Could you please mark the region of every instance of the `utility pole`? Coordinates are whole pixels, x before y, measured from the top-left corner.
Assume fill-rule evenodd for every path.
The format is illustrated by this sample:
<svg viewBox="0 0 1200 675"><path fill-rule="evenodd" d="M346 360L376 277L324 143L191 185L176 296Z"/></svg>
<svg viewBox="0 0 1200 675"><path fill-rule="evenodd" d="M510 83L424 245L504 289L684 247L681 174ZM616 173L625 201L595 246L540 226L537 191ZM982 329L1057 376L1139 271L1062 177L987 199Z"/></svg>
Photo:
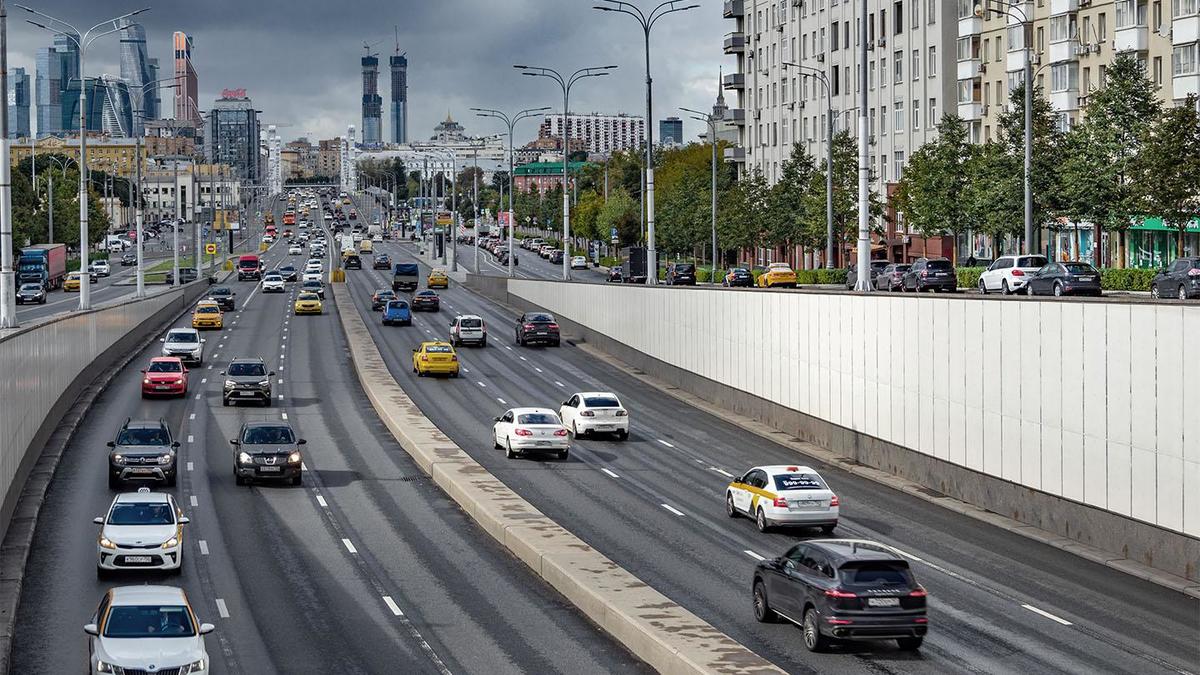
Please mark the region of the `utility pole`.
<svg viewBox="0 0 1200 675"><path fill-rule="evenodd" d="M515 184L513 180L514 166L514 137L515 125L520 121L550 109L548 106L523 110L511 116L498 110L493 109L471 108L479 116L497 118L506 124L508 132L508 168L509 198L507 248L509 252L507 263L507 276L511 278L514 274L514 260L516 256L514 248L515 213ZM503 181L500 192L500 208L503 208Z"/></svg>
<svg viewBox="0 0 1200 675"><path fill-rule="evenodd" d="M13 266L13 218L11 204L11 179L9 125L7 97L0 107L0 250L0 314L0 328L14 328L18 326L15 299L16 295L15 276ZM7 11L6 4L0 0L0 90L8 92L7 25Z"/></svg>
<svg viewBox="0 0 1200 675"><path fill-rule="evenodd" d="M858 124L859 165L858 218L857 276L855 290L862 292L872 291L870 280L869 188L870 163L868 137L868 97L867 76L868 47L867 20L861 20L858 27L859 33L859 80L860 86ZM869 17L868 0L861 0L860 17ZM832 120L828 120L827 124L832 124Z"/></svg>
<svg viewBox="0 0 1200 675"><path fill-rule="evenodd" d="M717 233L717 140L716 117L711 114L684 108L680 109L693 115L693 119L706 122L709 129L709 139L712 147L711 164L711 221L712 253L712 267L710 277L710 283L716 283L718 260Z"/></svg>

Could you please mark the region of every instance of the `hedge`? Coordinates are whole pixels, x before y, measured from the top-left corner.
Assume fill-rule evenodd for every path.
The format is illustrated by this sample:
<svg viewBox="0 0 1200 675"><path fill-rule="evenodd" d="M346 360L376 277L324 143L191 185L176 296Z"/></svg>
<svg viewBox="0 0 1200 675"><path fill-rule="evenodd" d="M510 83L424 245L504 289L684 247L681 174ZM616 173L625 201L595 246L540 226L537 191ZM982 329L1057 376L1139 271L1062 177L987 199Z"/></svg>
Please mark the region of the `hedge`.
<svg viewBox="0 0 1200 675"><path fill-rule="evenodd" d="M958 288L978 288L980 274L988 268L980 267L959 267L956 270Z"/></svg>
<svg viewBox="0 0 1200 675"><path fill-rule="evenodd" d="M1151 282L1159 271L1155 269L1144 269L1134 268L1128 269L1102 268L1101 273L1101 281L1103 290L1138 291L1149 291Z"/></svg>

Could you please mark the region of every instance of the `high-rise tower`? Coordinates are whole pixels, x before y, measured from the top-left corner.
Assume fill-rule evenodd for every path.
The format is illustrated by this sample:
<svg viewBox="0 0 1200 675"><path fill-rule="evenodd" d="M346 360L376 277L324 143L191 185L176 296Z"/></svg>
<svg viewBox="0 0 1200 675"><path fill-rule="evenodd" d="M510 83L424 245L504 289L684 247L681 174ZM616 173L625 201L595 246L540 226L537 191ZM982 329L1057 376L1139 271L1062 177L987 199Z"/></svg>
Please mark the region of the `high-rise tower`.
<svg viewBox="0 0 1200 675"><path fill-rule="evenodd" d="M176 82L179 86L175 90L175 97L174 116L176 120L191 122L198 127L201 123L198 107L198 81L196 72L192 64L191 55L193 44L192 38L182 31L176 31L173 36L175 71Z"/></svg>
<svg viewBox="0 0 1200 675"><path fill-rule="evenodd" d="M131 102L132 128L133 135L142 135L145 120L158 120L157 98L155 92L149 91L150 85L154 81L149 62L145 28L141 25L129 19L123 19L120 29L120 76L127 83Z"/></svg>
<svg viewBox="0 0 1200 675"><path fill-rule="evenodd" d="M362 141L364 145L369 146L379 145L382 141L382 99L378 92L379 59L377 55L369 53L361 59L362 71Z"/></svg>
<svg viewBox="0 0 1200 675"><path fill-rule="evenodd" d="M396 52L389 60L391 72L391 107L392 143L408 143L408 137L407 63L406 54L399 52L399 43L397 42Z"/></svg>

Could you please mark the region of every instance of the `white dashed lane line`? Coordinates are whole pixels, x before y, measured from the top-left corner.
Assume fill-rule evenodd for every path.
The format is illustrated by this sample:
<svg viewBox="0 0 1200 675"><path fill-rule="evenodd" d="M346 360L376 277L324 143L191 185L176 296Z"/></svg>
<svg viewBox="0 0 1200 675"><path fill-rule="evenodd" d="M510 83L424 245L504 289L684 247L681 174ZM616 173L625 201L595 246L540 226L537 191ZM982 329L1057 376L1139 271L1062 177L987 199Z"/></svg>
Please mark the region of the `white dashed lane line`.
<svg viewBox="0 0 1200 675"><path fill-rule="evenodd" d="M189 420L193 420L196 418L196 414L195 413L191 413L189 416Z"/></svg>
<svg viewBox="0 0 1200 675"><path fill-rule="evenodd" d="M481 387L486 388L486 384L485 383L481 381L477 381L477 384Z"/></svg>
<svg viewBox="0 0 1200 675"><path fill-rule="evenodd" d="M218 598L215 600L219 615L223 618L229 618L230 614L224 599Z"/></svg>
<svg viewBox="0 0 1200 675"><path fill-rule="evenodd" d="M207 542L204 540L198 540L198 544L201 555L209 555L209 550Z"/></svg>
<svg viewBox="0 0 1200 675"><path fill-rule="evenodd" d="M751 550L744 550L743 552L754 559L758 561L765 560L764 556L762 556Z"/></svg>
<svg viewBox="0 0 1200 675"><path fill-rule="evenodd" d="M541 368L535 367L535 369L538 373L542 373L543 372Z"/></svg>
<svg viewBox="0 0 1200 675"><path fill-rule="evenodd" d="M601 468L601 471L613 478L619 478L618 474L617 474L610 470L606 468Z"/></svg>
<svg viewBox="0 0 1200 675"><path fill-rule="evenodd" d="M663 506L662 507L675 515L680 516L684 516L685 514L677 509L667 504L664 503L659 505Z"/></svg>
<svg viewBox="0 0 1200 675"><path fill-rule="evenodd" d="M349 539L343 538L342 542L350 554L358 554L357 550L353 544Z"/></svg>
<svg viewBox="0 0 1200 675"><path fill-rule="evenodd" d="M1022 604L1021 607L1065 626L1071 626L1072 623L1053 614L1028 604Z"/></svg>
<svg viewBox="0 0 1200 675"><path fill-rule="evenodd" d="M562 383L558 381L555 381L555 384L559 387L563 387L566 386Z"/></svg>
<svg viewBox="0 0 1200 675"><path fill-rule="evenodd" d="M194 436L192 435L188 435L187 440L187 441L189 444L194 443Z"/></svg>
<svg viewBox="0 0 1200 675"><path fill-rule="evenodd" d="M281 416L283 420L287 420L288 418L288 417L287 413L281 413Z"/></svg>
<svg viewBox="0 0 1200 675"><path fill-rule="evenodd" d="M194 466L193 462L188 461L186 465L186 470L190 472L194 470Z"/></svg>
<svg viewBox="0 0 1200 675"><path fill-rule="evenodd" d="M658 442L663 445L670 448L676 447L672 444L664 440L658 439Z"/></svg>
<svg viewBox="0 0 1200 675"><path fill-rule="evenodd" d="M198 499L195 495L191 495L189 500L192 507L198 507Z"/></svg>
<svg viewBox="0 0 1200 675"><path fill-rule="evenodd" d="M716 472L726 477L731 478L731 479L736 477L734 475L720 468L716 467L709 467L709 470Z"/></svg>
<svg viewBox="0 0 1200 675"><path fill-rule="evenodd" d="M316 500L320 506L324 508L328 508L328 504L322 495L316 495Z"/></svg>
<svg viewBox="0 0 1200 675"><path fill-rule="evenodd" d="M400 608L390 596L384 595L382 598L385 604L393 614L395 616L404 616L404 615Z"/></svg>

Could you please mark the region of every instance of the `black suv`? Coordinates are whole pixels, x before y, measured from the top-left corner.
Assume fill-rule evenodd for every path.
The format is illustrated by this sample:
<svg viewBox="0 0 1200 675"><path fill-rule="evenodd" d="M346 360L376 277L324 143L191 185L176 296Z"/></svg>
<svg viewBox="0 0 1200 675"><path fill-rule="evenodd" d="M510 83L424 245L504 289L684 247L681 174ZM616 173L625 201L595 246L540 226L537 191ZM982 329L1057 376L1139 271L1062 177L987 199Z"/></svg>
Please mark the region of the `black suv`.
<svg viewBox="0 0 1200 675"><path fill-rule="evenodd" d="M668 265L665 277L665 281L667 285L696 285L697 279L695 265L690 263L673 263Z"/></svg>
<svg viewBox="0 0 1200 675"><path fill-rule="evenodd" d="M128 418L117 433L115 440L107 443L110 449L109 460L108 482L110 489L119 489L126 480L150 481L163 482L168 487L175 487L177 475L176 450L181 444L174 440L165 419L136 421Z"/></svg>
<svg viewBox="0 0 1200 675"><path fill-rule="evenodd" d="M1151 285L1151 295L1156 298L1176 297L1180 300L1186 300L1190 298L1200 296L1200 257L1188 257L1175 260L1170 266L1163 269L1153 278Z"/></svg>
<svg viewBox="0 0 1200 675"><path fill-rule="evenodd" d="M919 650L928 627L926 591L914 578L908 562L898 552L884 545L864 540L827 539L806 541L795 545L782 556L757 562L752 585L754 611L757 620L766 624L781 617L801 626L806 647L811 651L824 651L834 640L874 640L895 639L902 650Z"/></svg>
<svg viewBox="0 0 1200 675"><path fill-rule="evenodd" d="M522 315L517 319L516 330L516 344L523 346L533 343L541 343L556 347L560 346L560 336L559 327L555 319L551 314L540 312L530 312Z"/></svg>
<svg viewBox="0 0 1200 675"><path fill-rule="evenodd" d="M208 294L208 299L216 302L223 311L235 311L235 294L229 287L223 286L218 286L211 289Z"/></svg>
<svg viewBox="0 0 1200 675"><path fill-rule="evenodd" d="M931 290L953 292L957 292L957 276L953 265L947 258L920 258L913 263L909 270L905 273L902 284L902 291L922 292Z"/></svg>
<svg viewBox="0 0 1200 675"><path fill-rule="evenodd" d="M299 446L306 445L306 439L297 438L288 422L245 422L238 436L230 441L237 453L234 459L234 474L236 484L243 485L257 479L269 479L288 480L293 485L300 485L302 481L302 454Z"/></svg>
<svg viewBox="0 0 1200 675"><path fill-rule="evenodd" d="M239 401L253 401L269 407L272 401L272 390L270 378L275 375L275 371L268 371L262 358L237 358L232 360L226 371L220 372L225 378L223 390L223 405L227 406Z"/></svg>

